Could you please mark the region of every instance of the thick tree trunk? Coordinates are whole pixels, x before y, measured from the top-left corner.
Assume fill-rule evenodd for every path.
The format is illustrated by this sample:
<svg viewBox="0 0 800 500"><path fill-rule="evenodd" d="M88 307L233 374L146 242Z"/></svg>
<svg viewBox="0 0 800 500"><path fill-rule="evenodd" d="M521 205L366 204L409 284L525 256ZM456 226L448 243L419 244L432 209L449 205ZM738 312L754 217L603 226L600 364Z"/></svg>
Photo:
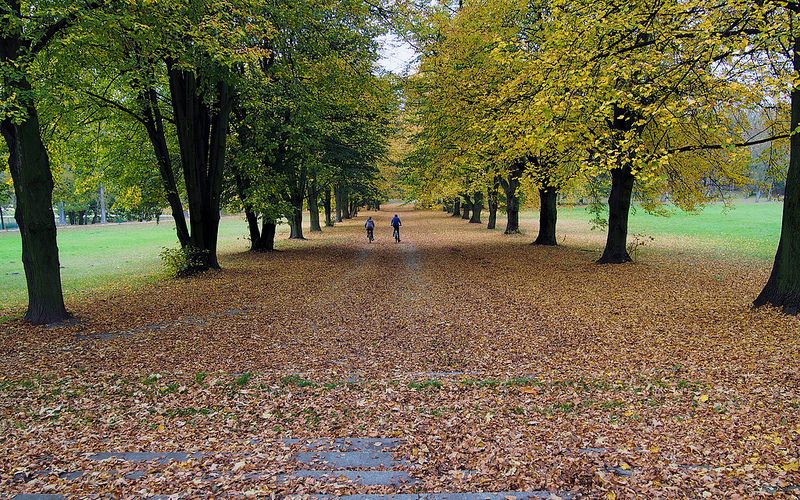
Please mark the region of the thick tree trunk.
<svg viewBox="0 0 800 500"><path fill-rule="evenodd" d="M357 217L358 207L356 204L356 201L351 199L349 202L349 210L348 210L350 217Z"/></svg>
<svg viewBox="0 0 800 500"><path fill-rule="evenodd" d="M519 179L512 174L508 179L501 179L501 184L506 195L506 204L507 222L504 234L515 234L520 232L519 225L519 200L517 194L517 189L519 185Z"/></svg>
<svg viewBox="0 0 800 500"><path fill-rule="evenodd" d="M331 207L331 188L327 185L325 189L325 194L323 199L323 203L325 214L325 227L333 227L334 225L332 220Z"/></svg>
<svg viewBox="0 0 800 500"><path fill-rule="evenodd" d="M471 223L481 223L481 213L483 209L483 192L477 192L473 194L471 206L472 215L469 221Z"/></svg>
<svg viewBox="0 0 800 500"><path fill-rule="evenodd" d="M498 203L499 180L496 180L494 184L488 189L487 194L487 200L489 212L489 218L487 226L487 229L495 229L496 225L496 218Z"/></svg>
<svg viewBox="0 0 800 500"><path fill-rule="evenodd" d="M249 233L251 244L250 250L255 252L259 251L258 247L258 243L261 237L258 221L258 216L252 211L247 207L245 209L245 215L248 226Z"/></svg>
<svg viewBox="0 0 800 500"><path fill-rule="evenodd" d="M754 302L755 307L767 304L777 307L782 307L785 314L797 315L800 310L800 134L794 133L790 139L790 157L785 190L781 235L771 274L765 286ZM800 87L793 87L791 94L791 123L790 130L797 130L800 125ZM794 71L800 70L800 38L795 38L793 50Z"/></svg>
<svg viewBox="0 0 800 500"><path fill-rule="evenodd" d="M343 200L343 194L341 186L334 186L334 194L336 209L336 222L341 223L343 219L343 210L342 208L344 203Z"/></svg>
<svg viewBox="0 0 800 500"><path fill-rule="evenodd" d="M269 221L264 217L261 229L259 232L257 219L255 229L256 236L253 240L253 230L251 229L251 252L270 252L274 250L274 239L277 225L275 221Z"/></svg>
<svg viewBox="0 0 800 500"><path fill-rule="evenodd" d="M190 244L194 252L195 269L219 268L217 257L217 241L220 212L220 199L229 119L234 97L234 89L225 81L202 82L198 81L203 75L177 68L168 60L169 82L181 159L189 204L191 230Z"/></svg>
<svg viewBox="0 0 800 500"><path fill-rule="evenodd" d="M540 202L539 232L537 238L532 244L539 245L549 245L553 246L557 245L556 236L557 208L557 197L558 191L554 188L547 188L543 189L539 188Z"/></svg>
<svg viewBox="0 0 800 500"><path fill-rule="evenodd" d="M453 207L452 216L455 217L459 217L461 214L461 207L460 198L456 198L453 203Z"/></svg>
<svg viewBox="0 0 800 500"><path fill-rule="evenodd" d="M262 252L270 252L274 251L274 243L277 225L276 221L264 219L261 231L261 236L258 241L257 251Z"/></svg>
<svg viewBox="0 0 800 500"><path fill-rule="evenodd" d="M9 117L0 123L0 129L8 147L10 169L17 201L15 217L19 227L22 243L22 259L28 291L28 308L24 318L35 324L46 324L65 320L70 316L66 310L63 299L54 214L52 208L52 193L54 185L51 173L49 159L41 138L37 110L30 102L26 108L26 119L20 123L14 123ZM28 81L16 82L15 88L27 94L31 90Z"/></svg>
<svg viewBox="0 0 800 500"><path fill-rule="evenodd" d="M468 221L470 217L470 213L472 209L472 202L471 198L467 195L462 195L463 200L461 218Z"/></svg>
<svg viewBox="0 0 800 500"><path fill-rule="evenodd" d="M312 180L309 184L308 189L308 195L307 197L308 207L310 214L310 232L321 232L318 201L318 196L316 180Z"/></svg>
<svg viewBox="0 0 800 500"><path fill-rule="evenodd" d="M629 262L632 260L627 251L627 239L628 223L634 179L630 166L626 165L622 167L611 170L612 180L612 186L609 198L609 219L607 240L604 252L597 263L609 263L613 264Z"/></svg>
<svg viewBox="0 0 800 500"><path fill-rule="evenodd" d="M292 212L289 217L290 231L289 239L305 239L303 234L302 223L302 200L299 208L296 204L292 208Z"/></svg>

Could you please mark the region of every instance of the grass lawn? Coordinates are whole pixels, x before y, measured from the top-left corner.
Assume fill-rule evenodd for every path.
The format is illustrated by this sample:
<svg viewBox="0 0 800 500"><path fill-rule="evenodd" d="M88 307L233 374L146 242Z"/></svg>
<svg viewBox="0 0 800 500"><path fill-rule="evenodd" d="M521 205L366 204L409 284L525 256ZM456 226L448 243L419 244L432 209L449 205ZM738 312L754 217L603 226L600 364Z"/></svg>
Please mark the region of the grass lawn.
<svg viewBox="0 0 800 500"><path fill-rule="evenodd" d="M774 258L779 238L783 204L778 202L764 202L756 203L746 200L740 200L727 210L721 205L711 205L698 212L690 213L677 210L669 217L648 214L640 208L632 211L629 222L629 238L637 234L654 237L655 241L647 243L647 247L661 248L673 250L679 247L681 252L696 252L719 258L740 259L759 261L770 261ZM563 236L567 236L567 244L578 235L594 232L604 243L606 231L591 230L590 215L583 207L571 208L559 207L557 230L560 244ZM521 221L536 228L538 221L538 211L527 211L521 214Z"/></svg>
<svg viewBox="0 0 800 500"><path fill-rule="evenodd" d="M153 222L59 227L58 232L58 243L64 292L67 297L92 293L100 289L115 288L139 284L156 275L161 271L160 253L164 247L174 248L178 246L173 223L170 219L157 225ZM21 243L19 231L0 231L0 310L24 307L27 300L26 284L21 257ZM219 248L221 252L243 251L248 248L247 229L244 219L240 217L225 217L221 220L219 234ZM278 231L287 231L286 226L279 226Z"/></svg>

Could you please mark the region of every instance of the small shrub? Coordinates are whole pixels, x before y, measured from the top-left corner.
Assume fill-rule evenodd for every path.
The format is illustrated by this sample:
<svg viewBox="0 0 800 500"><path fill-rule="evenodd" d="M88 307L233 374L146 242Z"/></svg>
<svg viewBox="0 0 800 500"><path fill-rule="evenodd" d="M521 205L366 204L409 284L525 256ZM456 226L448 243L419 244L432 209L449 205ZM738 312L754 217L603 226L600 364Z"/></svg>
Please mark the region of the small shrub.
<svg viewBox="0 0 800 500"><path fill-rule="evenodd" d="M628 253L632 260L636 263L638 250L650 242L654 241L654 237L642 234L637 233L632 235L631 236L632 240L628 243L627 248Z"/></svg>
<svg viewBox="0 0 800 500"><path fill-rule="evenodd" d="M189 276L195 272L204 268L205 264L205 251L198 248L189 246L184 248L170 248L164 247L160 254L162 265L167 276L173 278L179 278Z"/></svg>

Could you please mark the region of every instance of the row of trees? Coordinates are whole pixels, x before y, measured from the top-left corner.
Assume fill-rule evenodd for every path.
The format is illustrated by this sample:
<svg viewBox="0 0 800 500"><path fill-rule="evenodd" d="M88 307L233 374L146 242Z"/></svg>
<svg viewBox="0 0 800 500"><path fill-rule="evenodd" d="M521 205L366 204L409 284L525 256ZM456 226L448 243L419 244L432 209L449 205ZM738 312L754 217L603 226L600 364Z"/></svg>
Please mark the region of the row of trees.
<svg viewBox="0 0 800 500"><path fill-rule="evenodd" d="M147 200L164 200L175 221L178 242L199 269L218 268L216 246L220 210L226 206L246 212L253 250L270 250L278 219L287 217L294 238L302 238L302 210L305 203L312 211L312 230L320 230L318 204L324 204L327 224L331 224L331 194L336 200L337 217L346 217L353 206L379 201L377 164L385 155L385 144L397 103L391 78L376 74L377 48L375 40L381 29L372 6L357 0L186 0L178 2L126 0L36 1L4 0L0 5L0 70L0 127L5 141L16 198L16 218L20 228L29 299L26 318L34 323L49 323L67 318L61 288L53 208L54 171L59 179L72 177L88 185L107 186L130 205Z"/></svg>
<svg viewBox="0 0 800 500"><path fill-rule="evenodd" d="M655 2L640 0L464 0L410 8L402 2L404 27L422 54L418 73L409 79L409 107L415 119L414 151L405 161L406 180L418 196L454 200L451 212L489 205L491 227L499 200L505 199L509 232L518 231L519 194L526 185L540 196L540 228L535 244L556 245L557 194L578 185L594 199L607 201L607 240L600 263L630 262L626 244L631 201L636 198L647 211L666 212L665 202L690 211L748 181L748 170L758 163L762 184L779 176L790 156L786 183L783 228L772 276L755 304L772 303L795 315L800 307L800 164L800 136L794 133L800 124L798 1L674 0ZM760 146L757 162L749 148Z"/></svg>

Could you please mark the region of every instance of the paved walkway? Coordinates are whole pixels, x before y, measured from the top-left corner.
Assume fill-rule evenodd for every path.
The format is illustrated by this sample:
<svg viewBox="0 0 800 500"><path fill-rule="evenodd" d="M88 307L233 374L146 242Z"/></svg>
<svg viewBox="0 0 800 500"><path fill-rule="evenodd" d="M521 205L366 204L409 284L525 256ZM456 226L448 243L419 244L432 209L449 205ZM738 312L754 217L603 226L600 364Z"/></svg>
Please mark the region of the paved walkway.
<svg viewBox="0 0 800 500"><path fill-rule="evenodd" d="M410 464L407 460L395 457L394 452L401 443L398 439L350 438L346 439L312 439L308 440L286 439L278 441L276 445L298 445L301 450L294 454L294 460L300 469L289 472L273 471L248 474L248 479L256 482L260 479L277 476L281 482L287 483L294 479L311 478L322 484L334 482L359 486L375 486L396 487L414 485L421 482L409 473ZM312 498L339 498L356 499L389 498L400 500L424 499L435 500L518 500L534 498L571 498L575 493L551 491L517 491L513 492L453 492L386 495L364 494L345 495L339 497L328 495L311 495ZM136 470L119 474L122 479L135 480L153 472L151 467L172 461L183 462L204 457L205 453L169 452L117 452L107 451L95 453L90 458L97 461L117 461L138 464ZM90 472L85 470L57 471L42 469L17 478L23 480L30 480L38 476L57 475L60 479L75 480ZM67 498L59 494L21 494L11 497L15 500L42 500ZM207 471L203 478L210 483L228 476L231 471ZM148 497L152 499L176 497L171 495ZM475 471L463 470L459 474L470 475ZM247 454L241 454L241 460L247 461Z"/></svg>

